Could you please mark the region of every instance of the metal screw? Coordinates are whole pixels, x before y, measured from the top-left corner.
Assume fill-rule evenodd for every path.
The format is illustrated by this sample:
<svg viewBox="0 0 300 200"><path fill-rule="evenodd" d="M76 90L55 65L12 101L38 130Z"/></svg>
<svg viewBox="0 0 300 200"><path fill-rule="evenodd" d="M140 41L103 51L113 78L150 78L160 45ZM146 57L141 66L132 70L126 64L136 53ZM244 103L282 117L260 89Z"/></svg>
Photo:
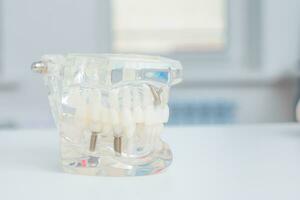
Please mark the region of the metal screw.
<svg viewBox="0 0 300 200"><path fill-rule="evenodd" d="M122 137L120 136L115 136L114 139L114 150L116 153L116 155L121 155L122 151Z"/></svg>
<svg viewBox="0 0 300 200"><path fill-rule="evenodd" d="M90 145L89 150L92 152L94 152L96 148L96 144L97 140L98 132L92 132L91 138L90 141Z"/></svg>
<svg viewBox="0 0 300 200"><path fill-rule="evenodd" d="M47 73L47 66L41 61L36 61L38 62L33 62L31 66L31 70L38 73Z"/></svg>

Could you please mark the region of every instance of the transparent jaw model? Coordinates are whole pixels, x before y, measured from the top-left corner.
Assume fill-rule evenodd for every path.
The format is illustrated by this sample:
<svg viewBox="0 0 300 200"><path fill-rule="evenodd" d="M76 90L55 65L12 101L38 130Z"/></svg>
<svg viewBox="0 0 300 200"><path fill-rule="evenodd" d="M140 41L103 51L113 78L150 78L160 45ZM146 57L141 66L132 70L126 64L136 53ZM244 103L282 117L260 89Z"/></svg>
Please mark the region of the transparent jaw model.
<svg viewBox="0 0 300 200"><path fill-rule="evenodd" d="M180 82L181 78L182 68L179 62L164 58L147 56L107 54L99 55L81 55L70 54L66 55L46 55L38 62L33 63L32 70L43 74L49 91L49 99L51 108L55 121L60 133L60 145L62 166L64 171L72 173L91 175L124 176L136 176L159 173L172 163L172 153L167 144L160 139L160 135L169 117L168 99L170 86Z"/></svg>

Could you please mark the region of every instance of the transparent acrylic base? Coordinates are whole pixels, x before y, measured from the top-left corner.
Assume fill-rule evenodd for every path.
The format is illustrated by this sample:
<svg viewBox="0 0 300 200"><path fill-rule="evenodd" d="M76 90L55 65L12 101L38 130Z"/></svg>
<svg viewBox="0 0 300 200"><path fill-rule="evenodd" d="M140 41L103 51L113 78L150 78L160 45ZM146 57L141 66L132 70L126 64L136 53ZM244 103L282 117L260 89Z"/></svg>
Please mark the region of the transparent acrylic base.
<svg viewBox="0 0 300 200"><path fill-rule="evenodd" d="M146 175L157 174L163 171L171 164L172 160L172 153L167 144L161 141L160 148L153 152L147 155L140 157L133 157L131 158L120 155L110 156L102 156L92 155L82 156L76 159L68 159L62 158L62 167L65 172L69 173L85 175L98 176L142 176Z"/></svg>

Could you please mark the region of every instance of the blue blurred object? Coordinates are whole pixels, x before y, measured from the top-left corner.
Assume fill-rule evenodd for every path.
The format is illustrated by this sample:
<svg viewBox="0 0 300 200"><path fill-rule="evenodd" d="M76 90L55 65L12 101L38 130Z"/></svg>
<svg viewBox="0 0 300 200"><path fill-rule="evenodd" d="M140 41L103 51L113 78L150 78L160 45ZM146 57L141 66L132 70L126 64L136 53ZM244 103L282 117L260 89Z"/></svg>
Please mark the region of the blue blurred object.
<svg viewBox="0 0 300 200"><path fill-rule="evenodd" d="M189 124L187 125L198 124L227 124L234 123L236 118L236 103L228 100L189 100L187 101L178 101L170 103L170 117L169 124L172 125Z"/></svg>

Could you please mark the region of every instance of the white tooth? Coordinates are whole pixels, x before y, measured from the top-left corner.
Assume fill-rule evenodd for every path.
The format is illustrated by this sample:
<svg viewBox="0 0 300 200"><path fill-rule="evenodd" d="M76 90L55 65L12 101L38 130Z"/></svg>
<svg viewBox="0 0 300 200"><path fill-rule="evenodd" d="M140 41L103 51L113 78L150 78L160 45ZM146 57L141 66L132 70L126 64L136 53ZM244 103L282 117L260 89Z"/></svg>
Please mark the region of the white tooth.
<svg viewBox="0 0 300 200"><path fill-rule="evenodd" d="M155 123L155 119L156 117L153 105L153 96L151 91L148 85L143 85L143 99L144 117L145 117L144 120L145 121L144 123L148 125L153 124Z"/></svg>
<svg viewBox="0 0 300 200"><path fill-rule="evenodd" d="M153 100L154 102L153 96L151 90L148 85L143 85L143 90L142 88L143 92L142 91L143 95L143 106L146 106L153 105Z"/></svg>
<svg viewBox="0 0 300 200"><path fill-rule="evenodd" d="M69 92L65 98L63 98L63 103L68 105L69 106L76 108L76 107L82 105L80 104L85 104L85 102L83 96L82 96L79 88L71 88Z"/></svg>
<svg viewBox="0 0 300 200"><path fill-rule="evenodd" d="M169 109L168 105L164 105L166 106L163 106L162 111L162 123L167 123L169 119Z"/></svg>
<svg viewBox="0 0 300 200"><path fill-rule="evenodd" d="M86 102L84 98L81 93L79 88L72 88L66 96L66 97L63 98L63 104L64 104L75 109L75 112L74 117L76 121L76 123L85 123L86 121L87 113L87 109Z"/></svg>
<svg viewBox="0 0 300 200"><path fill-rule="evenodd" d="M75 109L76 107L75 117L74 115L75 120L78 125L81 124L81 126L85 126L88 122L88 114L87 116L88 112L87 105L84 103L80 103L82 104L76 105Z"/></svg>
<svg viewBox="0 0 300 200"><path fill-rule="evenodd" d="M157 106L157 108L156 106L154 110L155 114L155 118L154 121L155 119L155 124L163 123L162 122L162 114L163 114L161 106Z"/></svg>
<svg viewBox="0 0 300 200"><path fill-rule="evenodd" d="M117 137L122 135L122 128L119 126L117 125L113 127L114 136L118 136Z"/></svg>
<svg viewBox="0 0 300 200"><path fill-rule="evenodd" d="M164 126L163 124L158 124L157 127L157 131L156 129L157 132L156 133L158 136L162 133Z"/></svg>
<svg viewBox="0 0 300 200"><path fill-rule="evenodd" d="M60 124L60 129L63 135L69 138L74 142L80 142L81 137L85 126L81 126L81 124L76 123L75 124L73 120L64 121L61 123Z"/></svg>
<svg viewBox="0 0 300 200"><path fill-rule="evenodd" d="M130 109L131 105L131 93L129 87L123 87L121 91L122 102L122 106L125 107L129 107Z"/></svg>
<svg viewBox="0 0 300 200"><path fill-rule="evenodd" d="M133 90L133 117L135 122L138 123L143 123L144 121L144 114L141 106L142 106L141 92L140 94L139 89L138 87L134 87Z"/></svg>
<svg viewBox="0 0 300 200"><path fill-rule="evenodd" d="M137 137L141 140L143 140L144 133L144 129L145 127L143 123L137 123L136 126L136 131Z"/></svg>
<svg viewBox="0 0 300 200"><path fill-rule="evenodd" d="M146 140L146 145L147 145L149 149L153 149L153 144L154 146L153 141L153 134L155 130L153 129L155 129L155 125L147 125L145 128L145 132L146 136L144 137L148 138Z"/></svg>
<svg viewBox="0 0 300 200"><path fill-rule="evenodd" d="M131 109L131 96L129 87L125 87L121 89L122 101L122 107L120 113L120 120L122 125L125 126L131 126L129 125L133 123L132 113L130 107Z"/></svg>
<svg viewBox="0 0 300 200"><path fill-rule="evenodd" d="M111 91L109 96L110 110L110 116L111 124L112 122L113 126L115 126L120 124L119 113L118 111L119 107L119 101L118 90L115 89Z"/></svg>
<svg viewBox="0 0 300 200"><path fill-rule="evenodd" d="M161 133L163 129L163 125L161 124L157 124L153 126L153 131L151 136L152 138L151 142L153 146L152 148L156 148L154 147L156 146L159 139L160 133Z"/></svg>
<svg viewBox="0 0 300 200"><path fill-rule="evenodd" d="M160 98L161 96L161 101L162 105L167 104L169 99L169 88L166 86L165 86L161 88L162 92L161 90L161 95Z"/></svg>
<svg viewBox="0 0 300 200"><path fill-rule="evenodd" d="M137 87L133 87L132 91L133 95L132 94L133 101L133 105L136 106L140 106L142 102L141 101L141 93L139 92L139 88Z"/></svg>
<svg viewBox="0 0 300 200"><path fill-rule="evenodd" d="M116 109L112 108L113 109L110 109L111 122L115 127L115 125L119 125L120 124L119 113Z"/></svg>
<svg viewBox="0 0 300 200"><path fill-rule="evenodd" d="M126 137L131 137L134 135L135 127L135 123L133 119L133 115L131 111L131 105L132 103L131 98L132 98L130 89L129 87L125 87L121 89L122 99L122 108L120 114L120 119L123 129L124 133L128 136Z"/></svg>
<svg viewBox="0 0 300 200"><path fill-rule="evenodd" d="M142 109L141 106L136 106L138 107L134 107L133 110L133 117L135 122L138 123L143 123L144 121L144 114Z"/></svg>
<svg viewBox="0 0 300 200"><path fill-rule="evenodd" d="M103 128L103 124L102 123L98 121L99 122L94 122L90 124L90 130L94 132L102 132Z"/></svg>
<svg viewBox="0 0 300 200"><path fill-rule="evenodd" d="M119 93L117 89L113 89L113 91L112 89L109 95L109 99L110 107L113 108L118 109L119 107L119 98L118 93Z"/></svg>
<svg viewBox="0 0 300 200"><path fill-rule="evenodd" d="M134 136L136 126L134 125L136 124L130 124L128 127L127 125L125 129L124 127L124 132L128 138L130 138Z"/></svg>
<svg viewBox="0 0 300 200"><path fill-rule="evenodd" d="M110 134L112 130L111 124L109 123L105 123L107 124L103 124L103 128L102 131L104 135Z"/></svg>
<svg viewBox="0 0 300 200"><path fill-rule="evenodd" d="M123 108L125 109L121 110L120 115L121 120L120 118L121 123L124 127L131 126L131 124L135 123L134 122L132 116L131 110L127 108Z"/></svg>
<svg viewBox="0 0 300 200"><path fill-rule="evenodd" d="M106 123L105 124L112 122L109 120L111 119L110 114L110 110L108 108L104 107L102 107L101 112L101 119L102 123Z"/></svg>
<svg viewBox="0 0 300 200"><path fill-rule="evenodd" d="M145 124L149 125L157 123L156 122L156 114L154 110L154 107L152 106L147 106L144 111L145 113Z"/></svg>
<svg viewBox="0 0 300 200"><path fill-rule="evenodd" d="M93 122L97 122L101 121L102 108L101 97L101 93L97 91L91 91L89 94L89 110L90 118Z"/></svg>

